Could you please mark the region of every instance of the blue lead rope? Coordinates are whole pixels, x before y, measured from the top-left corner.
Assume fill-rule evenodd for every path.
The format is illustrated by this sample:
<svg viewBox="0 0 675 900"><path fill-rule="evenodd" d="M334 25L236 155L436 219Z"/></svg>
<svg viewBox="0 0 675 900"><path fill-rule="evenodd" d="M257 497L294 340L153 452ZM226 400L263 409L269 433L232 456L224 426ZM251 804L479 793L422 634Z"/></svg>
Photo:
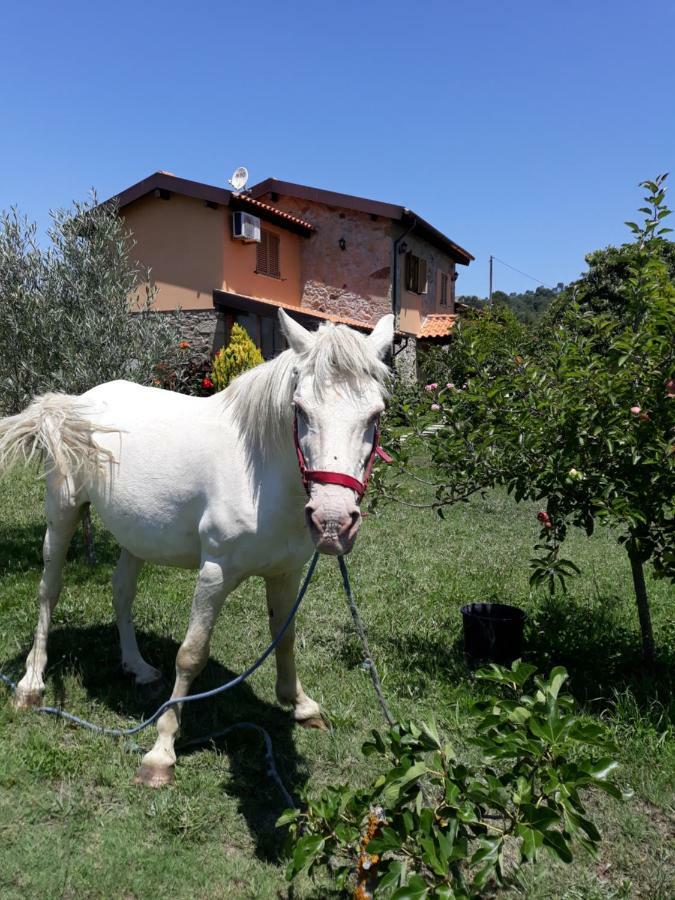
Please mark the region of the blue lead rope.
<svg viewBox="0 0 675 900"><path fill-rule="evenodd" d="M35 707L34 711L59 717L96 733L117 737L130 737L144 730L152 724L168 709L179 704L199 701L216 696L246 681L265 661L278 645L292 622L305 595L315 570L319 555L317 550L313 556L293 607L279 632L259 658L241 674L213 689L181 698L169 699L164 703L147 719L137 726L128 729L108 728L78 717L58 707L48 706ZM295 807L294 800L286 788L277 770L270 735L262 726L249 722L239 722L219 731L210 733L180 745L179 750L199 745L226 735L237 729L251 730L260 734L264 742L268 776L273 779L288 806ZM370 654L364 629L352 593L344 557L340 556L339 563L345 592L357 632L363 647L365 660L380 704L387 722L390 726L394 721L384 699L376 666ZM0 672L0 678L14 693L17 689L17 683Z"/></svg>
<svg viewBox="0 0 675 900"><path fill-rule="evenodd" d="M48 706L35 707L35 712L57 716L96 733L117 737L130 737L142 731L151 725L168 709L179 704L199 701L216 696L246 681L265 661L278 645L292 622L305 595L317 564L319 554L316 550L311 561L296 600L280 631L257 660L242 673L229 681L213 689L181 698L170 699L165 702L147 719L137 726L128 729L110 728L98 725L74 715L58 707ZM272 749L272 741L267 731L260 726L249 722L240 722L220 731L209 734L184 744L179 748L200 744L225 735L238 728L243 728L256 731L263 736L268 766L268 775L274 780L287 803L291 806L295 806L294 801L285 787L277 771ZM7 676L0 672L0 678L14 693L17 689L17 684Z"/></svg>

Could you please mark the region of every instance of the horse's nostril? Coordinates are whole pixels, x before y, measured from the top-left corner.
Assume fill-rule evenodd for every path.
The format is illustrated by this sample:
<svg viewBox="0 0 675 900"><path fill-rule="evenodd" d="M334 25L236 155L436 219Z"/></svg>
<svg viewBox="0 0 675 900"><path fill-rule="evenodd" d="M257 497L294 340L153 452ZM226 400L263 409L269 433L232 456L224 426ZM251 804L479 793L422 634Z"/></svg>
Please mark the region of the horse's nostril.
<svg viewBox="0 0 675 900"><path fill-rule="evenodd" d="M340 531L340 535L350 535L355 533L360 524L361 518L361 514L359 510L355 508L349 515Z"/></svg>

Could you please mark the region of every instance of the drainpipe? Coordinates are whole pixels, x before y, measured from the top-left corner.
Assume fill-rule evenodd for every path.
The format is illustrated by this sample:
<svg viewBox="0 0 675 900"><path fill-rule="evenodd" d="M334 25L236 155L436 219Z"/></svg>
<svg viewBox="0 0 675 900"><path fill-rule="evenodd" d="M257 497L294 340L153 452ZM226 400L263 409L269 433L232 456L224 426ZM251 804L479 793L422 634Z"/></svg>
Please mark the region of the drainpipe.
<svg viewBox="0 0 675 900"><path fill-rule="evenodd" d="M417 217L414 217L411 225L397 238L393 242L392 292L392 309L395 319L395 326L397 319L397 304L399 300L399 282L398 273L399 269L398 260L400 242L414 230L418 222ZM407 348L409 338L405 337L398 351L392 352L392 358L394 358L401 352Z"/></svg>
<svg viewBox="0 0 675 900"><path fill-rule="evenodd" d="M397 302L399 298L398 257L399 246L403 239L409 235L415 228L418 222L417 217L414 217L411 225L399 237L394 240L393 247L393 251L392 288L392 312L396 318L397 313Z"/></svg>

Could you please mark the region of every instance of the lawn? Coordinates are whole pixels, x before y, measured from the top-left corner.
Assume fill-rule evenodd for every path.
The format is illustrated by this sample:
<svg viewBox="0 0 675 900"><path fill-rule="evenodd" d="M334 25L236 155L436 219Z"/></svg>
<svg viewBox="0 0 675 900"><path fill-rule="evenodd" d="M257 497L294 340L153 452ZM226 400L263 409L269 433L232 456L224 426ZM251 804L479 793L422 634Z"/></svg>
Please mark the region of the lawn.
<svg viewBox="0 0 675 900"><path fill-rule="evenodd" d="M567 552L583 570L564 596L549 597L528 589L528 561L538 530L534 509L495 492L449 511L445 520L396 505L367 518L348 566L390 706L397 717L426 718L433 712L442 729L460 747L468 725L466 711L478 688L462 662L460 604L493 598L523 606L528 612L526 657L546 668L561 663L570 671L572 688L590 716L601 717L616 734L621 750L621 782L635 791L633 800L623 804L604 797L592 801L592 811L605 839L595 861L581 852L570 867L546 859L526 870L507 895L541 898L673 897L672 829L674 753L668 706L675 641L671 586L648 579L659 658L652 672L643 671L628 561L610 534L571 535ZM284 804L266 776L260 738L245 731L179 756L175 786L154 792L131 785L142 749L134 743L98 736L43 716L12 710L7 692L0 687L0 894L1 898L51 897L152 898L331 897L330 885L300 881L291 893L283 875L282 836L273 825ZM328 733L299 729L274 701L274 664L268 663L247 684L207 704L187 708L183 740L243 719L260 723L270 731L281 777L293 793L340 781L358 784L373 774L373 759L360 756L361 742L382 721L343 596L336 561L323 558L299 616L298 663L305 690L320 702L332 725ZM110 597L110 577L117 553L114 542L97 529L98 566L85 565L80 534L74 542L50 641L47 700L98 722L125 726L150 710L121 671ZM0 671L19 677L35 626L42 532L41 485L29 473L13 473L0 484ZM170 679L177 647L185 632L194 574L148 566L142 573L135 615L143 652ZM254 659L268 642L263 583L253 579L229 597L214 637L210 662L196 688L214 687ZM138 741L146 749L153 735L145 732Z"/></svg>

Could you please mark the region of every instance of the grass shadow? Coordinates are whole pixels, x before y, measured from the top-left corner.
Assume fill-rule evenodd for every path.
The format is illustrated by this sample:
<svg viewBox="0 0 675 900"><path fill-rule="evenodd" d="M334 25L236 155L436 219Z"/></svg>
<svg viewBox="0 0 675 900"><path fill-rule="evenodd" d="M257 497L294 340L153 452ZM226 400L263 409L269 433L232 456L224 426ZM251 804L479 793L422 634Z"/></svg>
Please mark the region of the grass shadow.
<svg viewBox="0 0 675 900"><path fill-rule="evenodd" d="M164 673L165 683L159 696L149 698L136 689L131 678L124 674L119 663L119 646L116 628L112 625L96 625L88 627L60 627L50 632L49 663L45 678L54 690L58 704L69 710L66 686L69 675L78 677L90 699L125 717L143 718L151 714L171 693L178 641L149 632L137 632L139 646L144 657ZM207 752L214 747L228 755L231 775L222 789L236 798L239 811L245 819L256 846L256 855L265 861L279 862L284 835L274 825L286 804L275 783L265 774L267 765L261 736L242 730L200 746L187 748L182 755ZM289 712L259 698L247 683L209 700L184 707L183 726L176 746L180 758L180 745L243 720L262 726L271 736L277 770L288 791L295 797L307 781L308 773L304 759L297 753L293 736L295 725ZM193 693L211 689L230 680L237 674L211 658L193 686ZM8 662L7 671L22 672L28 647ZM136 738L145 746L151 746L156 733L153 725Z"/></svg>
<svg viewBox="0 0 675 900"><path fill-rule="evenodd" d="M43 570L42 549L46 527L45 523L40 522L20 526L0 527L0 577L11 571ZM112 536L102 528L97 528L95 532L94 547L97 564L115 565L120 551L118 545ZM85 543L82 529L79 525L69 547L67 561L85 561ZM84 572L80 574L80 580L86 577L86 572L93 572L96 568L87 566Z"/></svg>
<svg viewBox="0 0 675 900"><path fill-rule="evenodd" d="M618 622L615 609L623 604L617 597L580 599L548 597L530 614L526 624L526 658L544 672L557 665L565 666L570 676L569 688L579 701L593 709L604 708L613 702L616 692L629 690L642 710L648 710L656 699L673 719L673 676L675 672L675 660L671 648L657 645L655 662L650 665L644 662L637 618L634 629Z"/></svg>

